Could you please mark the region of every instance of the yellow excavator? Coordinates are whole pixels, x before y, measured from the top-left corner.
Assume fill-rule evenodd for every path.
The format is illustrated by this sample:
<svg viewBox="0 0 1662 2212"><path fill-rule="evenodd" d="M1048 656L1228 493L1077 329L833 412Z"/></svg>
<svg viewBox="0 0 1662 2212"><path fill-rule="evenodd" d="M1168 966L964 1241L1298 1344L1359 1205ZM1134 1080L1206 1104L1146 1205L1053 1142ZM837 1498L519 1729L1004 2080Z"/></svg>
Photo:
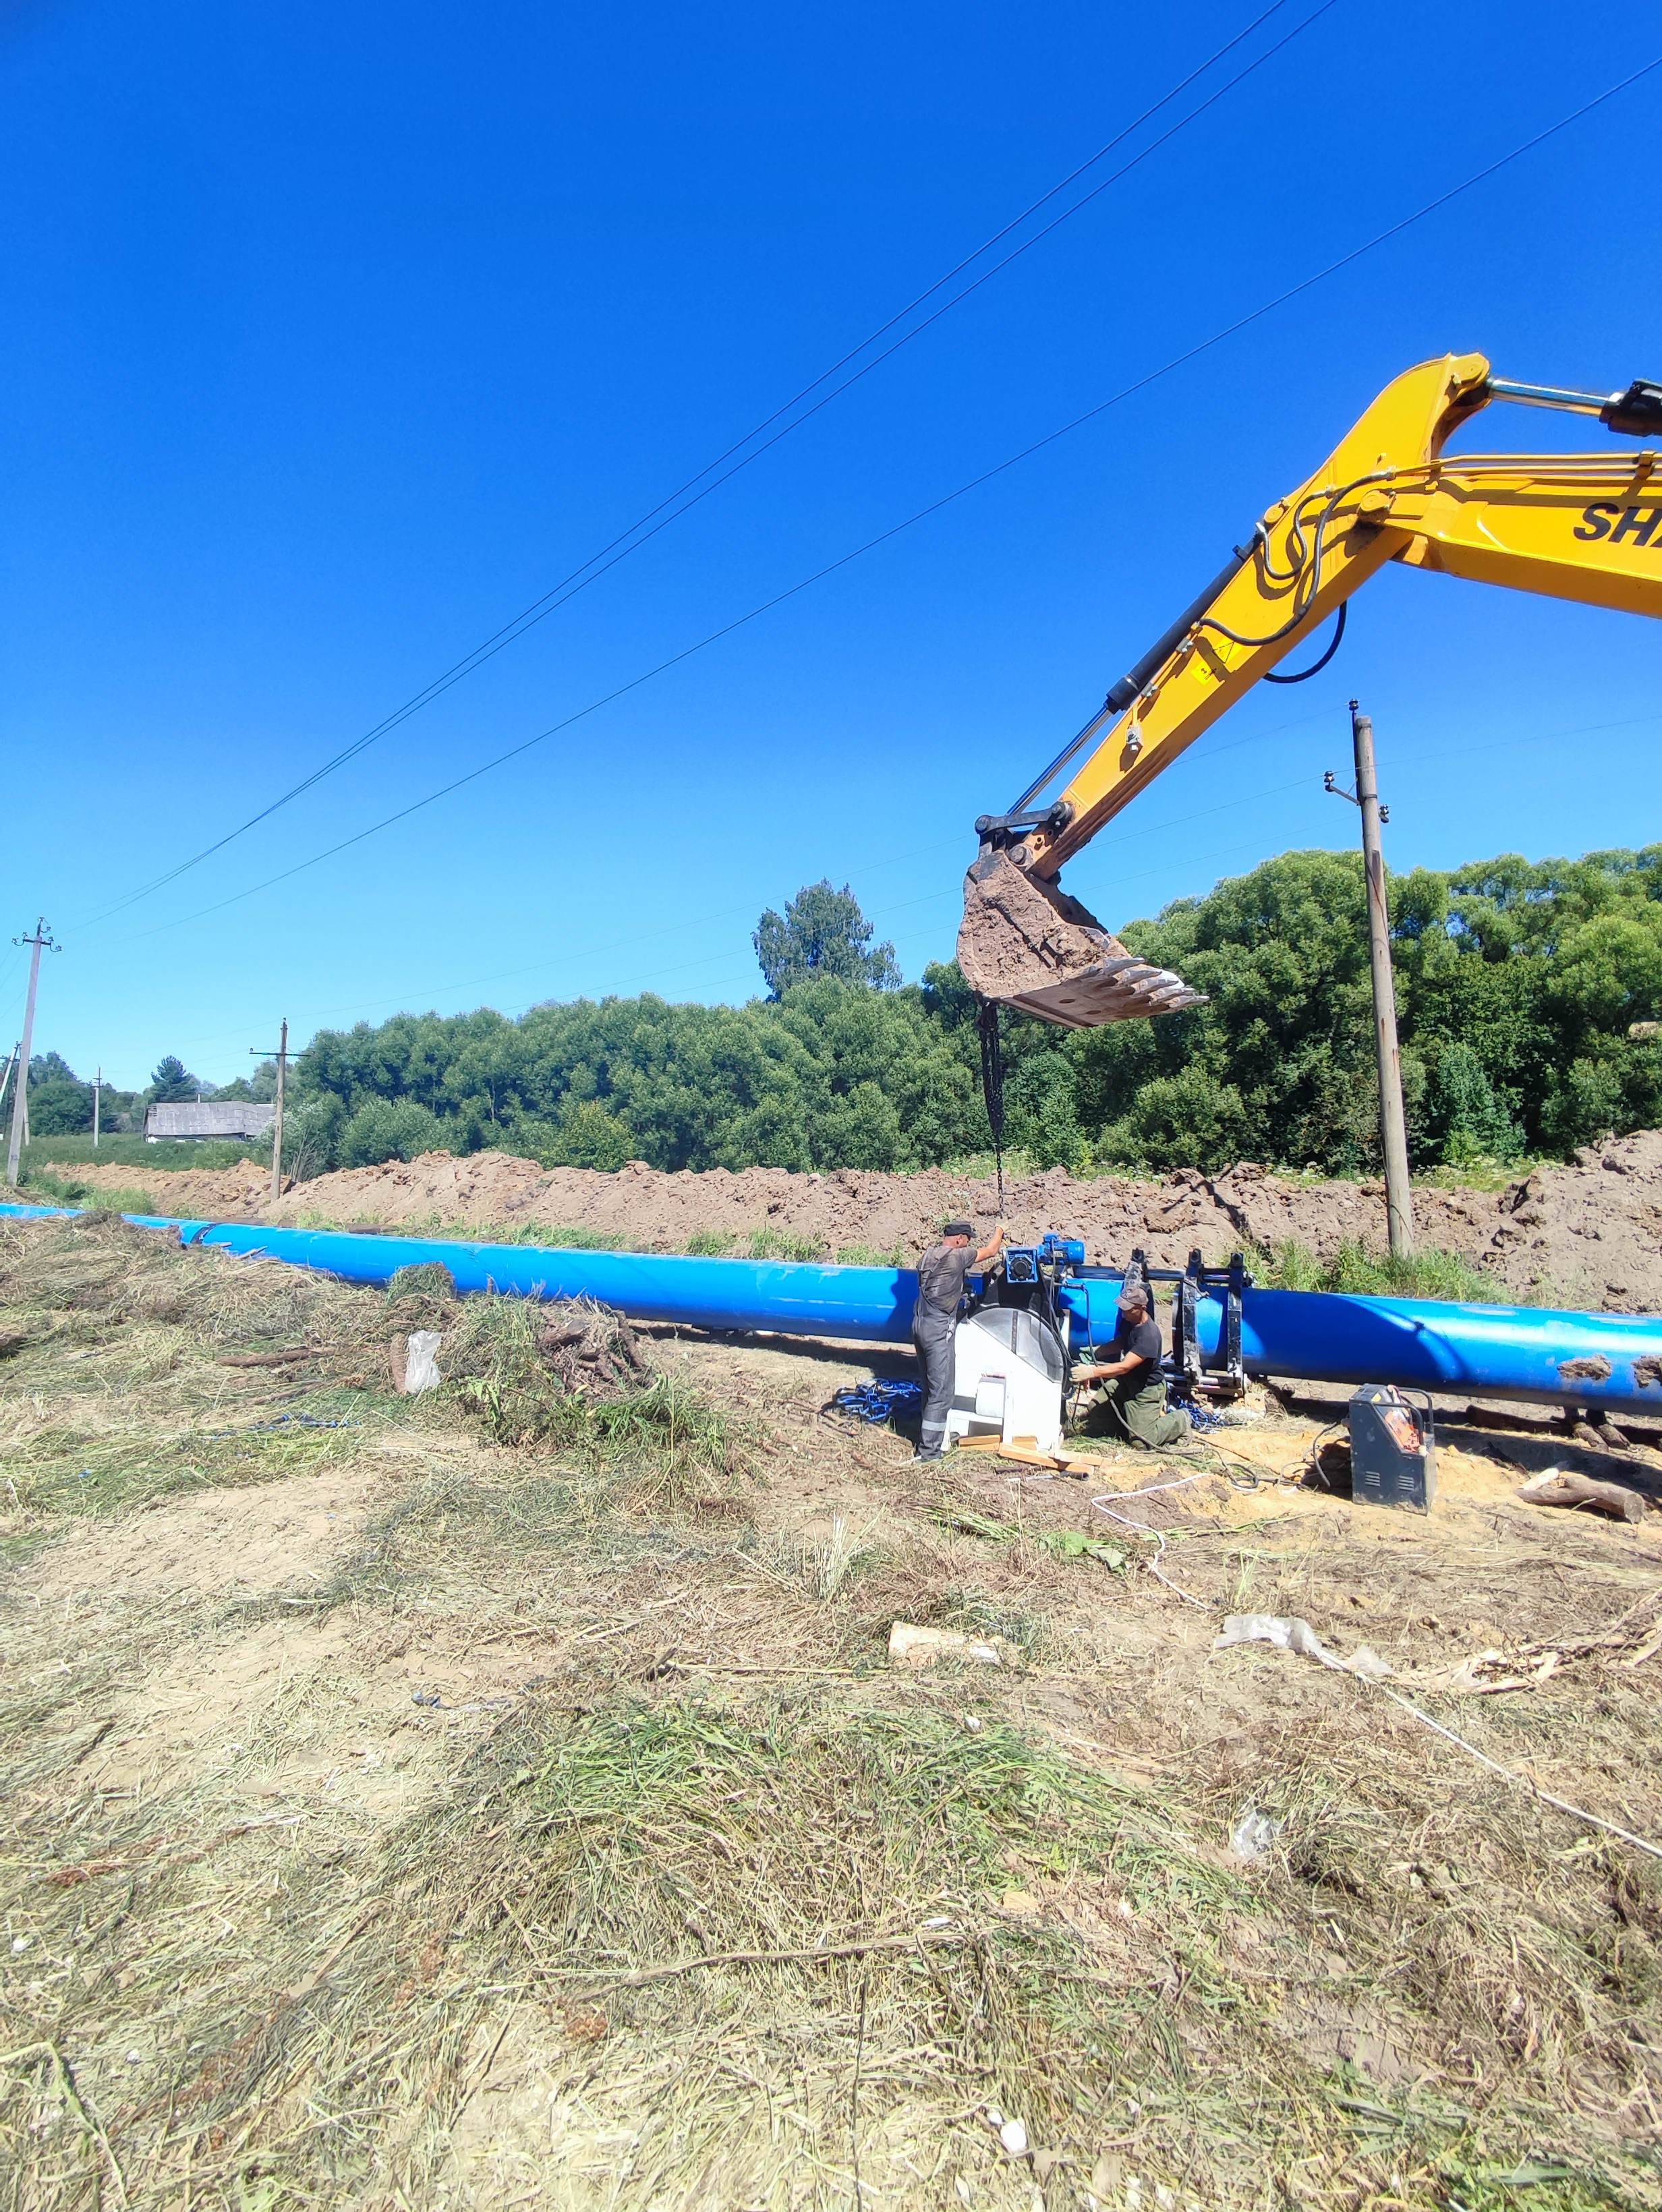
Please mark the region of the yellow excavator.
<svg viewBox="0 0 1662 2212"><path fill-rule="evenodd" d="M1104 706L1006 814L979 817L980 854L967 875L959 963L976 994L1068 1028L1172 1012L1197 1000L1180 977L1135 957L1056 882L1060 868L1254 684L1312 676L1336 650L1349 596L1387 562L1662 617L1662 455L1653 449L1568 455L1443 455L1450 434L1496 399L1597 416L1612 433L1662 442L1662 384L1641 380L1609 397L1510 381L1493 375L1484 356L1467 354L1425 362L1395 379L1306 483L1272 507L1223 570L1108 694ZM1274 671L1331 616L1336 631L1320 659L1291 677ZM1036 807L1065 771L1072 771L1058 797Z"/></svg>

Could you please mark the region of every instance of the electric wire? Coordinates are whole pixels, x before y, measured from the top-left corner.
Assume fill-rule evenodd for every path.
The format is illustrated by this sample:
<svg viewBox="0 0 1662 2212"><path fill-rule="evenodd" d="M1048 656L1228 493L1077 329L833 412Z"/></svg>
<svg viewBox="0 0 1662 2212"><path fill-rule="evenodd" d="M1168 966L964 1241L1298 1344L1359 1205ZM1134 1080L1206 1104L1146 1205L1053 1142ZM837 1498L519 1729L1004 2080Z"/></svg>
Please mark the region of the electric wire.
<svg viewBox="0 0 1662 2212"><path fill-rule="evenodd" d="M1311 15L1127 162L800 415L759 445L764 434L1098 164L1263 25L1288 0L1272 0L1272 4L1088 158L776 410L440 676L277 799L212 843L88 919L101 920L174 881L342 768L576 596L809 420L1136 167L1308 29L1339 1L1323 0Z"/></svg>
<svg viewBox="0 0 1662 2212"><path fill-rule="evenodd" d="M1662 67L1660 54L1653 59L1332 261L1115 392L1109 398L700 639L524 741L334 845L194 913L135 933L129 943L205 918L289 879L423 810L523 755L713 646L1000 477L1251 326L1486 181Z"/></svg>
<svg viewBox="0 0 1662 2212"><path fill-rule="evenodd" d="M383 1006L393 1006L423 997L433 1001L449 994L527 975L547 973L547 957L509 969L385 994L374 1000L322 1009L314 1018L362 1017ZM1236 799L1158 822L1146 822L1093 840L1093 849L1101 852L1140 837L1184 826L1221 811L1239 811L1241 801ZM1326 709L1318 710L1268 727L1191 754L1191 759L1202 763L1246 745L1260 744L1325 719ZM953 837L864 863L861 872L867 876L893 866L916 867L920 859L961 849L961 840ZM754 911L754 901L750 899L679 921L683 933ZM1537 733L1537 737L1506 741L1523 744L1630 726L1625 721L1570 731ZM612 952L638 944L661 941L662 931L652 928L626 939L606 938L603 949ZM226 1031L210 1037L184 1040L192 1054L221 1047L232 1032ZM1306 781L1302 776L1294 783L1254 793L1252 804L1300 787ZM564 948L563 956L567 960L586 958L601 948L598 944ZM873 911L874 921L920 902L904 902L901 907L892 903ZM732 956L726 951L681 965L687 967L705 965ZM1630 722L1648 722L1658 718L1654 715L1630 718ZM681 970L654 970L654 975ZM240 1036L245 1023L234 1034Z"/></svg>
<svg viewBox="0 0 1662 2212"><path fill-rule="evenodd" d="M1511 737L1477 746L1440 747L1430 751L1399 757L1401 767L1503 749L1511 753L1530 744L1563 742L1570 738L1647 725L1662 718L1655 712L1603 723L1540 732L1524 738ZM1093 851L1123 843L1136 837L1184 827L1223 811L1239 814L1244 803L1256 805L1305 787L1314 775L1253 792L1248 801L1232 800L1093 841ZM503 977L533 972L545 963L387 994L374 1000L323 1010L315 1018L326 1023L331 1017L362 1016L380 1007L424 998L429 1000L454 993L478 988ZM608 988L620 993L733 959L731 948L615 979ZM876 924L899 912L957 896L956 882L914 899L890 902L872 909L869 918ZM240 1038L249 1024L234 1030L181 1042L180 1051L189 1057L220 1050L230 1037ZM1233 741L1211 750L1219 753L1278 736L1323 718L1318 713ZM1197 865L1227 859L1254 848L1252 841L1235 841L1228 845L1187 854L1189 862ZM685 930L752 910L751 902L685 922ZM1162 872L1162 866L1116 876L1117 885L1129 884ZM872 864L874 867L916 863L918 854L912 853ZM662 933L648 932L626 943L655 940ZM583 957L594 948L575 948L568 957ZM923 848L927 852L949 849L944 840L941 846Z"/></svg>
<svg viewBox="0 0 1662 2212"><path fill-rule="evenodd" d="M1215 1610L1213 1605L1184 1589L1164 1572L1160 1564L1166 1548L1167 1540L1165 1532L1135 1522L1108 1504L1106 1497L1112 1496L1123 1503L1212 1478L1212 1470L1207 1469L1172 1481L1156 1484L1128 1492L1108 1493L1091 1499L1091 1509L1154 1541L1156 1548L1154 1557L1146 1562L1152 1575L1187 1604L1203 1611Z"/></svg>

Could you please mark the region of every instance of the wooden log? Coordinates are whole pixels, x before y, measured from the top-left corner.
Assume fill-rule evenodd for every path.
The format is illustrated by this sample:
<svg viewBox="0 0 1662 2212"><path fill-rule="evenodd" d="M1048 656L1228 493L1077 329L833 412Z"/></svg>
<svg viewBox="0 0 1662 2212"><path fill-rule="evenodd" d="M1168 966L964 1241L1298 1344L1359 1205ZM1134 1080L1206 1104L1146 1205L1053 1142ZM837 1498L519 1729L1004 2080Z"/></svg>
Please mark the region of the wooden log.
<svg viewBox="0 0 1662 2212"><path fill-rule="evenodd" d="M1648 1510L1648 1501L1640 1493L1621 1485L1600 1481L1575 1474L1560 1473L1546 1482L1525 1486L1518 1495L1525 1502L1543 1506L1577 1509L1585 1506L1616 1519L1635 1523L1644 1519Z"/></svg>

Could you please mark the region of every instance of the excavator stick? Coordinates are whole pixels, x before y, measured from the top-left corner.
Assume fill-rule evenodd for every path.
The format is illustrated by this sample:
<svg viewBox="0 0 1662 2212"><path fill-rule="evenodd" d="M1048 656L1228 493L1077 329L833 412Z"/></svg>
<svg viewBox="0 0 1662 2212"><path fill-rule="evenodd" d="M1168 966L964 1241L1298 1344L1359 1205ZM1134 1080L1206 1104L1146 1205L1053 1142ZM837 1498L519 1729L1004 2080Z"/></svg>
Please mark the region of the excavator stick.
<svg viewBox="0 0 1662 2212"><path fill-rule="evenodd" d="M965 884L965 914L958 941L959 964L971 989L983 1000L999 1002L1062 1027L1081 1028L1152 1016L1205 1001L1178 975L1132 955L1078 902L1041 877L1022 869L1001 848L984 852L969 870Z"/></svg>

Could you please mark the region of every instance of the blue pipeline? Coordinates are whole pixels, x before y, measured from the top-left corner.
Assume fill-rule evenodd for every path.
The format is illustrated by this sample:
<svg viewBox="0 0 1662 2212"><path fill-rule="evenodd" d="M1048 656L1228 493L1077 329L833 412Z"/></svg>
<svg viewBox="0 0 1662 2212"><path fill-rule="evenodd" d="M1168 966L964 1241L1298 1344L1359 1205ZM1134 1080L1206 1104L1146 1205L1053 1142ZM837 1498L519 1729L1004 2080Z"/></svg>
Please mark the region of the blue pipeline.
<svg viewBox="0 0 1662 2212"><path fill-rule="evenodd" d="M384 1285L398 1269L433 1261L447 1267L462 1292L490 1291L546 1299L585 1295L634 1317L711 1329L758 1330L893 1344L907 1343L917 1279L911 1270L581 1251L127 1216L137 1225L176 1232L184 1244L212 1243L244 1255L264 1255L355 1282ZM1242 1297L1242 1358L1248 1371L1341 1383L1389 1382L1430 1391L1570 1405L1606 1413L1662 1414L1662 1319L1251 1289ZM1120 1277L1106 1274L1065 1281L1058 1287L1075 1350L1106 1343L1115 1333ZM1204 1364L1221 1366L1222 1299L1202 1294L1196 1315ZM0 1210L12 1215L72 1212L12 1205Z"/></svg>
<svg viewBox="0 0 1662 2212"><path fill-rule="evenodd" d="M1344 1383L1385 1382L1438 1393L1549 1402L1606 1413L1662 1414L1662 1319L1489 1305L1253 1289L1242 1297L1241 1352L1248 1372ZM1070 1280L1060 1287L1075 1339L1102 1346L1116 1334L1118 1277ZM1201 1296L1196 1317L1204 1364L1221 1367L1222 1297Z"/></svg>
<svg viewBox="0 0 1662 2212"><path fill-rule="evenodd" d="M544 1299L587 1296L634 1318L728 1330L758 1330L894 1343L908 1343L917 1279L912 1270L571 1250L232 1224L143 1221L141 1225L178 1228L182 1243L218 1245L241 1255L261 1254L361 1283L382 1284L401 1268L435 1261L448 1269L462 1293L489 1291Z"/></svg>

